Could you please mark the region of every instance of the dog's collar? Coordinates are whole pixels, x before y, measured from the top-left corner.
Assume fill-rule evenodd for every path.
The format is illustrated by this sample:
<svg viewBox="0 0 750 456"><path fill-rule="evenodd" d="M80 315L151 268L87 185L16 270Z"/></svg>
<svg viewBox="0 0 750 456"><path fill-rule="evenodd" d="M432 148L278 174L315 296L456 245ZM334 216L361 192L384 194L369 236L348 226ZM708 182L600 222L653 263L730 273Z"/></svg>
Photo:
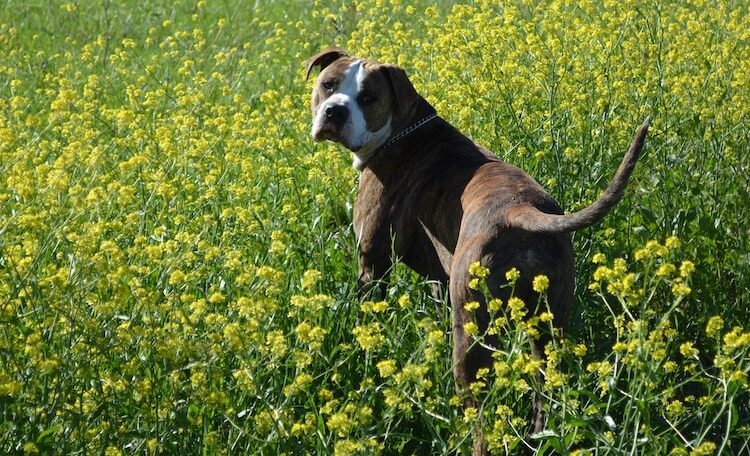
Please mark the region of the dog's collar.
<svg viewBox="0 0 750 456"><path fill-rule="evenodd" d="M364 160L357 162L355 160L355 168L361 172L371 160L372 158L386 150L399 141L408 136L434 119L438 117L436 112L433 111L423 118L401 131L397 134L392 136L383 144L379 146Z"/></svg>
<svg viewBox="0 0 750 456"><path fill-rule="evenodd" d="M409 135L429 122L437 117L437 112L433 112L428 115L390 138L382 145L376 150L376 153L380 152L388 148L405 137Z"/></svg>

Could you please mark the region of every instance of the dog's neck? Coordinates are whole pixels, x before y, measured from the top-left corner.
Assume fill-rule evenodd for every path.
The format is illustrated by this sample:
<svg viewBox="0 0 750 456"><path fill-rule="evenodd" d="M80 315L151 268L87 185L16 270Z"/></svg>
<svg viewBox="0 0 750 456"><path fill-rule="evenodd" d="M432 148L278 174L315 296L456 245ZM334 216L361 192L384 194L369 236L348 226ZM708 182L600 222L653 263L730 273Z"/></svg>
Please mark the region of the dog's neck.
<svg viewBox="0 0 750 456"><path fill-rule="evenodd" d="M361 172L375 159L380 156L406 138L416 134L424 127L438 117L435 109L425 100L421 98L416 105L415 109L408 122L403 122L401 128L395 129L385 142L370 152L365 156L356 155L353 164L354 168Z"/></svg>

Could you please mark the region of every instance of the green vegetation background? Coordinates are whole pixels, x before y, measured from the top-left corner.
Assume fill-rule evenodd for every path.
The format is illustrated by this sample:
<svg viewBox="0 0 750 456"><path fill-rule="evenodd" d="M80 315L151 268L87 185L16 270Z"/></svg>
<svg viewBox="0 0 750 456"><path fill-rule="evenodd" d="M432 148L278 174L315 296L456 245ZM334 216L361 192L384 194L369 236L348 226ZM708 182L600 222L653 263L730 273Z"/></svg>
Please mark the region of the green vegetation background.
<svg viewBox="0 0 750 456"><path fill-rule="evenodd" d="M750 117L750 15L747 2L581 2L531 1L458 3L440 2L151 1L58 2L35 0L0 5L0 453L83 454L304 454L427 454L469 451L471 426L483 421L495 453L520 452L533 390L547 396L549 431L535 440L540 453L747 454L750 429L748 394L750 293L750 163L747 158ZM477 387L487 398L481 410L465 414L457 404L451 376L448 308L430 298L429 285L400 265L395 269L386 302L360 304L354 291L356 246L350 223L357 178L347 152L329 144L313 144L309 134L309 81L304 81L304 59L332 43L362 56L404 66L419 89L447 120L503 158L526 169L570 212L589 204L610 179L636 127L648 114L654 117L647 145L625 198L601 224L576 234L578 285L575 314L564 338L550 348L546 381L538 385L533 374L541 365L528 357L528 341L539 322L497 321L506 336L491 371Z"/></svg>

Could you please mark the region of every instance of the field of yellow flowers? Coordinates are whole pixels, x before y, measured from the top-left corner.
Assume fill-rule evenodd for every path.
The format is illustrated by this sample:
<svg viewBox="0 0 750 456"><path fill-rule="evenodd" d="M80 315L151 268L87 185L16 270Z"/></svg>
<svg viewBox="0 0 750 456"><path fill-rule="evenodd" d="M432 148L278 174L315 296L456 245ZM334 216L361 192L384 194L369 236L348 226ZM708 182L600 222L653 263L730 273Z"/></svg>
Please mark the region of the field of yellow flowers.
<svg viewBox="0 0 750 456"><path fill-rule="evenodd" d="M7 1L0 10L0 454L465 454L471 447L470 429L480 422L494 454L522 454L532 396L542 395L547 412L547 430L528 439L539 454L750 454L750 236L750 3L730 0L569 2L542 0L456 2L236 0ZM625 198L601 224L576 234L578 298L570 328L548 346L545 362L530 357L529 342L549 318L524 319L524 302L492 302L493 330L502 335L493 364L472 387L484 399L478 408L462 410L451 379L449 307L431 296L430 285L400 265L394 270L386 301L361 303L356 296L356 244L350 223L357 178L348 153L330 144L313 144L309 132L309 82L304 79L304 59L328 45L403 67L441 115L504 159L525 168L570 212L589 204L609 181L634 130L646 115L654 116L646 147Z"/></svg>

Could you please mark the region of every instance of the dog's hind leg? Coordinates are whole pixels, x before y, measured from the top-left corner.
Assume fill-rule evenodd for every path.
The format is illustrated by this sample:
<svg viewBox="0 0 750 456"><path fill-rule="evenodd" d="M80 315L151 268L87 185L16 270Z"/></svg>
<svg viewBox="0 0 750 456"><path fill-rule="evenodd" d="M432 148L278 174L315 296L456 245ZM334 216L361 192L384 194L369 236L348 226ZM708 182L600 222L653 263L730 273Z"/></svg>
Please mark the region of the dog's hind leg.
<svg viewBox="0 0 750 456"><path fill-rule="evenodd" d="M478 252L465 250L460 257L454 257L449 285L449 296L451 305L453 344L453 364L455 384L458 395L463 398L464 411L473 408L478 413L478 419L473 430L473 456L483 456L488 454L487 443L483 432L482 407L481 398L471 391L471 384L477 380L477 373L479 369L492 367L492 350L486 347L496 346L497 342L495 336L485 335L490 321L484 297L480 292L473 290L469 287L470 275L468 266L479 258ZM479 303L479 307L472 312L466 309L466 304L473 301ZM476 332L471 328L473 324Z"/></svg>

